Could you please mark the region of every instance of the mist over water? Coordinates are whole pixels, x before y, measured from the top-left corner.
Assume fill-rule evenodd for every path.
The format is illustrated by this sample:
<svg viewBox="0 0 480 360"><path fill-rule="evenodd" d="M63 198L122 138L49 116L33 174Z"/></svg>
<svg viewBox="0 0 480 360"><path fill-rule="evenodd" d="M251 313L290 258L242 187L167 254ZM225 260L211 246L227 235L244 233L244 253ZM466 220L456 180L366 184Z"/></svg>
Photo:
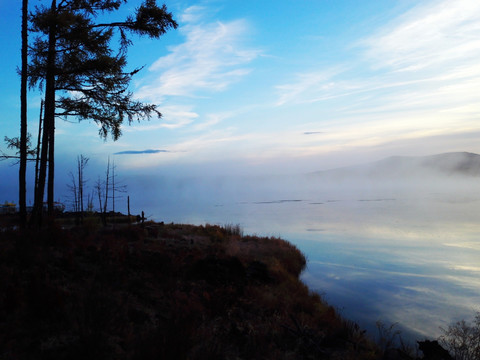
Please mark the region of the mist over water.
<svg viewBox="0 0 480 360"><path fill-rule="evenodd" d="M380 320L387 324L398 323L405 338L412 340L439 336L440 328L460 319L470 319L479 308L480 287L480 181L477 176L419 172L418 176L403 177L371 175L364 173L347 172L293 176L197 177L160 177L136 180L142 188L129 188L132 204L157 221L203 224L240 224L245 233L272 236L280 236L297 245L308 257L308 267L302 276L304 281L348 317L375 335L375 321Z"/></svg>

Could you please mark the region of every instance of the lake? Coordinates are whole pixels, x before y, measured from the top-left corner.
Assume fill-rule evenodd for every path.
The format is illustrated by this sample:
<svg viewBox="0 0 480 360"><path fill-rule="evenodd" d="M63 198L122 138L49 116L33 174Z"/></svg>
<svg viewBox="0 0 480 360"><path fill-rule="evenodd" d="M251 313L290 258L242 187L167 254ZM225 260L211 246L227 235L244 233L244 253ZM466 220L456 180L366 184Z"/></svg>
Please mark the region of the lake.
<svg viewBox="0 0 480 360"><path fill-rule="evenodd" d="M196 177L158 178L148 184L144 180L142 189L129 189L134 206L144 210L146 215L158 221L200 224L240 224L246 234L279 236L295 244L308 257L308 267L301 277L311 289L318 292L343 315L375 335L375 323L378 319L387 324L397 323L404 338L411 341L427 337L434 338L441 334L440 328L460 319L471 319L480 306L480 182L473 179L450 179L444 182L433 179L408 182L373 182L364 180L332 181L325 182L314 177L288 177L200 178Z"/></svg>

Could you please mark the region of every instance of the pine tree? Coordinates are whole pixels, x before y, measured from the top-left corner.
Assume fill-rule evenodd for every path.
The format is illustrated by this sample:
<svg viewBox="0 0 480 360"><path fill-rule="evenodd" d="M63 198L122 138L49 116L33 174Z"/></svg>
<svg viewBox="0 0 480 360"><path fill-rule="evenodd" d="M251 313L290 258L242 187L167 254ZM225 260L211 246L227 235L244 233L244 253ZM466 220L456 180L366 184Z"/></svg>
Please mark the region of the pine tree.
<svg viewBox="0 0 480 360"><path fill-rule="evenodd" d="M117 11L127 0L58 0L52 0L50 7L42 6L37 7L31 17L32 30L38 34L32 47L29 77L30 85L45 88L45 110L38 190L35 196L34 215L38 220L42 209L48 161L48 209L49 217L53 216L53 201L55 119L73 117L79 120L91 119L100 126L99 135L106 139L110 133L114 141L121 137L121 127L126 119L128 123L153 116L162 117L155 105L142 103L134 99L128 88L131 79L142 68L137 68L130 71L125 71L127 49L133 43L127 35L130 33L157 38L164 34L168 29L178 27L165 5L158 7L155 0L147 0L122 22L101 23L97 21L99 15ZM114 48L111 44L116 37L120 43Z"/></svg>

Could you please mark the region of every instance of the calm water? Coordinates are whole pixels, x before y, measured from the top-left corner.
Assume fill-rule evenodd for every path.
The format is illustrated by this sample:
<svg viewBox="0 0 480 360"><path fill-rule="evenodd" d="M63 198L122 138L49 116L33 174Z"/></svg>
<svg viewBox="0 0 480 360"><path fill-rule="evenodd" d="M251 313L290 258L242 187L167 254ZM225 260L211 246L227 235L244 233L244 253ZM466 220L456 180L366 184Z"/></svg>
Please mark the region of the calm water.
<svg viewBox="0 0 480 360"><path fill-rule="evenodd" d="M300 178L278 179L192 179L159 180L153 188L143 190L156 195L142 198L139 191L137 203L149 215L158 221L203 224L240 224L245 233L272 236L280 236L295 244L308 256L308 267L303 276L303 280L343 314L374 334L377 319L387 324L398 323L406 339L434 338L442 332L438 329L462 318L469 319L480 309L480 181L456 181L440 184L434 181L407 184L336 183L324 184L316 180Z"/></svg>

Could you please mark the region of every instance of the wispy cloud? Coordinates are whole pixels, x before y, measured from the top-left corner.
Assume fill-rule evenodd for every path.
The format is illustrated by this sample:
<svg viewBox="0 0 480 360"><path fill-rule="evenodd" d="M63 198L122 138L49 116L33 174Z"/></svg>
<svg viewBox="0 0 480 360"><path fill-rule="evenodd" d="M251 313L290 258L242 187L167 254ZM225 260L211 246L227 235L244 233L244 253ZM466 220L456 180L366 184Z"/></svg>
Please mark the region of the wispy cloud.
<svg viewBox="0 0 480 360"><path fill-rule="evenodd" d="M209 93L223 90L252 71L246 66L260 54L259 50L250 48L243 43L249 31L249 25L245 20L241 19L228 22L220 22L200 23L201 13L206 9L196 6L187 9L180 18L185 23L180 29L181 34L187 39L183 43L169 48L169 54L158 59L149 69L152 74L150 83L141 87L137 93L138 96L157 102L161 102L168 96L197 97Z"/></svg>
<svg viewBox="0 0 480 360"><path fill-rule="evenodd" d="M201 21L204 17L204 15L207 10L204 6L196 5L194 5L189 7L181 14L180 18L181 22L185 24L190 23L197 23Z"/></svg>
<svg viewBox="0 0 480 360"><path fill-rule="evenodd" d="M161 127L172 129L182 127L191 123L200 116L198 113L192 110L192 106L186 105L171 105L162 107L162 112L164 116L162 122Z"/></svg>
<svg viewBox="0 0 480 360"><path fill-rule="evenodd" d="M232 111L225 111L227 112L211 113L207 114L204 121L197 124L193 127L194 132L195 131L204 131L209 129L215 126L236 115L236 112Z"/></svg>
<svg viewBox="0 0 480 360"><path fill-rule="evenodd" d="M166 153L170 151L166 150L158 150L148 149L146 150L138 150L140 151L134 150L130 150L118 152L114 153L114 155L134 155L145 154L149 154Z"/></svg>
<svg viewBox="0 0 480 360"><path fill-rule="evenodd" d="M152 131L159 129L176 129L181 128L192 123L199 117L198 113L192 110L193 106L189 105L165 105L160 108L163 117L159 120L155 119L147 123L142 123L142 126L133 126L124 128L124 132Z"/></svg>
<svg viewBox="0 0 480 360"><path fill-rule="evenodd" d="M480 2L476 0L463 0L455 1L444 0L422 2L381 28L369 37L357 42L352 50L359 53L354 54L353 60L341 68L325 69L298 74L295 80L277 87L279 106L323 102L319 112L337 120L342 125L333 131L328 130L327 138L341 134L338 144L357 146L361 144L373 146L400 139L410 139L459 132L477 131L479 126L474 123L480 108L480 66L478 62L480 55Z"/></svg>
<svg viewBox="0 0 480 360"><path fill-rule="evenodd" d="M480 2L476 0L459 0L455 1L443 0L422 2L391 24L379 30L376 34L359 43L367 47L366 56L374 66L381 68L387 67L397 71L412 71L426 70L449 64L457 66L473 60L478 61L480 46Z"/></svg>
<svg viewBox="0 0 480 360"><path fill-rule="evenodd" d="M330 69L297 74L293 82L286 84L278 85L276 88L279 97L276 105L280 106L289 103L305 103L315 101L317 101L322 98L334 96L334 93L338 93L339 85L334 79L339 74L344 72L346 68L340 67L335 67Z"/></svg>
<svg viewBox="0 0 480 360"><path fill-rule="evenodd" d="M322 134L325 132L319 131L309 131L302 133L305 135L313 135Z"/></svg>

